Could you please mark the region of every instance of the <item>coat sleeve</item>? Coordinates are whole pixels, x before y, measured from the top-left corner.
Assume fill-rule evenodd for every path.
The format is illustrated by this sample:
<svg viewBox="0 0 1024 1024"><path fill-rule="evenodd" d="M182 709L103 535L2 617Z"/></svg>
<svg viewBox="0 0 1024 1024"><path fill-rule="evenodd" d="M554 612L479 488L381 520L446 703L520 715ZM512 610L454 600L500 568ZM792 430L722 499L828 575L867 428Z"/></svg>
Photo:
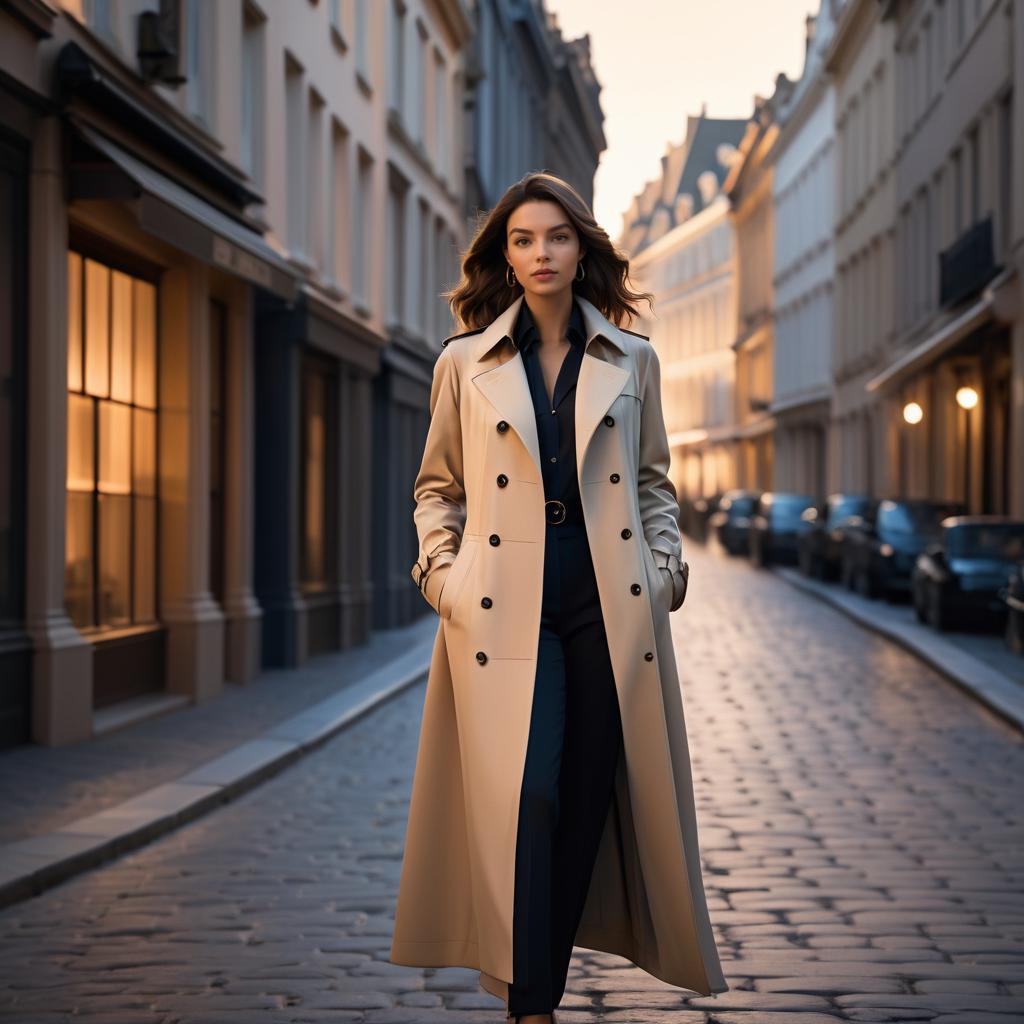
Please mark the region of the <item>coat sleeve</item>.
<svg viewBox="0 0 1024 1024"><path fill-rule="evenodd" d="M459 549L466 520L466 503L463 473L463 451L459 399L459 378L451 348L444 347L435 363L429 404L430 420L420 467L414 483L413 496L415 503L414 517L419 543L418 555L410 574L426 600L437 611L443 582Z"/></svg>
<svg viewBox="0 0 1024 1024"><path fill-rule="evenodd" d="M679 508L675 488L668 474L671 458L662 405L660 363L656 350L651 346L641 402L641 422L639 447L638 488L640 512L645 538L653 553L657 565L671 573L673 580L673 598L670 610L676 610L684 601L690 567L683 561L682 543L678 520Z"/></svg>

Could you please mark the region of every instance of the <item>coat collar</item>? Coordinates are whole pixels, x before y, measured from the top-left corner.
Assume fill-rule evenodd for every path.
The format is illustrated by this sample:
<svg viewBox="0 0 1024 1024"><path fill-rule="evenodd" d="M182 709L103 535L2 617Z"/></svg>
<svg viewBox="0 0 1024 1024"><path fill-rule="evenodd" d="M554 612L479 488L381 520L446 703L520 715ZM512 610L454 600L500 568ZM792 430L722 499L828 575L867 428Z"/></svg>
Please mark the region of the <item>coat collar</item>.
<svg viewBox="0 0 1024 1024"><path fill-rule="evenodd" d="M635 377L632 358L623 365L596 355L588 349L595 338L600 338L620 354L627 357L629 350L619 332L589 301L578 297L587 337L576 385L574 420L578 479L582 481L582 470L591 438L612 404ZM472 376L472 382L496 410L497 417L508 422L521 439L531 457L538 482L543 480L535 409L521 353L516 350L512 357L480 370ZM513 327L524 297L520 296L475 339L473 355L481 363L500 341L511 340Z"/></svg>
<svg viewBox="0 0 1024 1024"><path fill-rule="evenodd" d="M500 341L512 340L514 326L525 296L522 292L510 305L491 322L477 338L474 348L474 357L476 361L484 361ZM600 338L608 343L624 356L628 350L619 333L619 329L614 325L588 300L580 296L575 296L574 301L578 303L582 314L586 330L585 352L594 338Z"/></svg>

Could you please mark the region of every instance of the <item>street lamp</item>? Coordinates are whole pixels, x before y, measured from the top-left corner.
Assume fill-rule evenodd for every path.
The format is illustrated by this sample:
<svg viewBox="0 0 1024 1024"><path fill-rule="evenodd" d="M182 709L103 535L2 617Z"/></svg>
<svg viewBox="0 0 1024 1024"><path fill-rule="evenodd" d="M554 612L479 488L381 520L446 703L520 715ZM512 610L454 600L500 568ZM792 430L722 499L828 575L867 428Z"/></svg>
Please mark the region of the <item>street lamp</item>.
<svg viewBox="0 0 1024 1024"><path fill-rule="evenodd" d="M964 410L965 427L964 434L965 441L964 462L964 502L970 512L970 496L971 440L971 410L978 406L979 396L976 389L968 385L962 385L957 388L955 395L958 406Z"/></svg>
<svg viewBox="0 0 1024 1024"><path fill-rule="evenodd" d="M923 419L923 410L920 404L914 401L906 403L903 409L903 419L909 424L917 424Z"/></svg>

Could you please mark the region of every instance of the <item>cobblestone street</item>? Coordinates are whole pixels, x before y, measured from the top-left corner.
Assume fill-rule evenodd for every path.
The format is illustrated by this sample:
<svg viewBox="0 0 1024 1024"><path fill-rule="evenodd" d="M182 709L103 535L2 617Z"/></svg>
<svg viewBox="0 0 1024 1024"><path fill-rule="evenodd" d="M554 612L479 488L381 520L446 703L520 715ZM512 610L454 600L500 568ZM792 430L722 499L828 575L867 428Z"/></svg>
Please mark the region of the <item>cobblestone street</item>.
<svg viewBox="0 0 1024 1024"><path fill-rule="evenodd" d="M1024 745L1020 735L912 656L772 575L711 554L690 541L691 582L686 604L673 618L683 687L711 914L731 991L713 998L690 997L613 956L577 949L559 1024L589 1021L821 1024L839 1020L983 1024L1024 1020L1024 829L1021 822ZM386 962L423 693L422 683L362 719L316 752L240 799L143 849L0 913L0 1017L24 1024L64 1021L72 1014L113 1024L271 1022L496 1022L504 1019L501 1003L477 988L476 971L403 969Z"/></svg>

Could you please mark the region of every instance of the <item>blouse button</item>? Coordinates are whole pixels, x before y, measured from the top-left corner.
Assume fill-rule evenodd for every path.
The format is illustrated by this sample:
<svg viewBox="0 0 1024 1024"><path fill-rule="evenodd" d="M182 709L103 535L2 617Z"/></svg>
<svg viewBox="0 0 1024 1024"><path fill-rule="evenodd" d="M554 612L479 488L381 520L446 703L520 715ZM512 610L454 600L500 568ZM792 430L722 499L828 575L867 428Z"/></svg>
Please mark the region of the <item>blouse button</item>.
<svg viewBox="0 0 1024 1024"><path fill-rule="evenodd" d="M489 543L493 546L498 546L500 543L500 539L499 535L495 534L491 534L489 537Z"/></svg>
<svg viewBox="0 0 1024 1024"><path fill-rule="evenodd" d="M610 427L614 425L614 418L610 415L606 415L604 418L604 424Z"/></svg>
<svg viewBox="0 0 1024 1024"><path fill-rule="evenodd" d="M488 596L484 596L481 600L481 606L487 609L491 608L493 603L492 599Z"/></svg>
<svg viewBox="0 0 1024 1024"><path fill-rule="evenodd" d="M644 655L645 660L649 661L653 661L654 656L652 652L648 651Z"/></svg>
<svg viewBox="0 0 1024 1024"><path fill-rule="evenodd" d="M478 651L475 656L477 661L482 665L486 663L487 659L486 653L482 651Z"/></svg>
<svg viewBox="0 0 1024 1024"><path fill-rule="evenodd" d="M621 537L624 539L629 539L632 535L630 528L624 528L621 532Z"/></svg>
<svg viewBox="0 0 1024 1024"><path fill-rule="evenodd" d="M498 475L496 479L499 487L505 487L508 482L508 476L502 473Z"/></svg>
<svg viewBox="0 0 1024 1024"><path fill-rule="evenodd" d="M633 583L630 588L632 594L637 595L641 594L641 587L639 583Z"/></svg>
<svg viewBox="0 0 1024 1024"><path fill-rule="evenodd" d="M611 483L618 483L620 480L620 475L617 473L612 473L609 478Z"/></svg>
<svg viewBox="0 0 1024 1024"><path fill-rule="evenodd" d="M500 420L497 424L497 430L502 433L507 432L509 425L505 420Z"/></svg>

